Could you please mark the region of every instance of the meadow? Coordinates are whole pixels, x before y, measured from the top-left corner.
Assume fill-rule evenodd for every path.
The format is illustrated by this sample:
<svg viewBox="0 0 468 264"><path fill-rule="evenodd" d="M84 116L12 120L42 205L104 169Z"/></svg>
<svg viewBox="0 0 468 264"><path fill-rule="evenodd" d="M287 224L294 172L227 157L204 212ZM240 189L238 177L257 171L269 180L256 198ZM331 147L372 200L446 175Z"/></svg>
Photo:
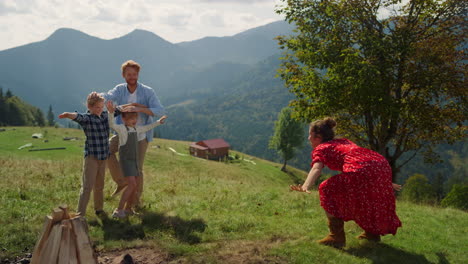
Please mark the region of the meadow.
<svg viewBox="0 0 468 264"><path fill-rule="evenodd" d="M290 173L280 172L281 165L233 151L241 159L230 162L209 161L174 153L169 147L183 154L188 154L188 142L159 139L155 139L150 145L145 162L144 207L140 215L123 220L95 217L91 198L86 217L95 249L100 255L117 250L144 248L163 256L165 262L184 263L468 263L468 214L460 210L419 205L397 200L397 212L403 224L396 236L388 235L383 237L381 244L356 239L362 231L354 222L346 222L347 246L341 250L320 245L314 242L328 233L325 215L320 206L317 191L308 194L289 191L288 185L302 182L307 173L289 167ZM72 211L76 208L81 182L83 134L80 130L60 128L8 127L0 135L0 262L32 251L42 226L44 217L56 206L67 203ZM115 185L106 173L105 196L105 209L110 216L119 199L110 197ZM64 150L32 151L17 148L31 142L34 149L64 147ZM44 139L31 138L32 133L43 133ZM63 137L78 137L66 142ZM254 161L248 163L244 158Z"/></svg>

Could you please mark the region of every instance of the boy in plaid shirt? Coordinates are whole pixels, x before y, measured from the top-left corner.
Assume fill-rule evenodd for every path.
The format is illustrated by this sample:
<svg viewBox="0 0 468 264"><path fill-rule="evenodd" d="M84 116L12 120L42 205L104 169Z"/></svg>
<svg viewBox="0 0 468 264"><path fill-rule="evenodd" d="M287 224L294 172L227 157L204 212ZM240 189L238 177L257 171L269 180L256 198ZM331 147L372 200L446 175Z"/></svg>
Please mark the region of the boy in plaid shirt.
<svg viewBox="0 0 468 264"><path fill-rule="evenodd" d="M104 214L103 207L103 200L104 178L106 165L106 161L109 156L109 134L110 132L108 120L108 113L104 109L104 98L96 92L91 92L87 98L88 113L66 112L62 113L58 118L69 118L81 125L86 136L82 182L77 212L84 216L86 212L87 205L90 198L90 194L93 189L94 192L94 207L96 215L100 216Z"/></svg>

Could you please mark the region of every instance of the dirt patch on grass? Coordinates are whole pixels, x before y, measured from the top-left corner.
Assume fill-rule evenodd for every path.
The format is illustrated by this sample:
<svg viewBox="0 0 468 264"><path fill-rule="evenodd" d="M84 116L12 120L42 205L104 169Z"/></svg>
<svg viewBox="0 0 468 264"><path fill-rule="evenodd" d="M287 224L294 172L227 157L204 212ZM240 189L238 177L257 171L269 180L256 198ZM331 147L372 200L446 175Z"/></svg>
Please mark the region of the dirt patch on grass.
<svg viewBox="0 0 468 264"><path fill-rule="evenodd" d="M206 263L238 264L261 264L265 263L272 264L283 264L288 263L287 259L269 254L270 249L278 246L286 240L284 238L272 237L271 239L256 241L247 241L243 240L233 241L226 241L220 242L211 250L200 255L177 259L176 263L190 264L195 263L199 264Z"/></svg>
<svg viewBox="0 0 468 264"><path fill-rule="evenodd" d="M154 248L142 247L140 248L135 248L120 250L115 250L103 252L98 252L98 264L117 264L119 259L122 259L122 256L128 254L132 257L134 264L152 264L169 263L173 259L169 253L165 252L160 249Z"/></svg>
<svg viewBox="0 0 468 264"><path fill-rule="evenodd" d="M280 264L287 263L286 260L277 256L269 255L268 250L276 245L273 243L266 243L266 241L261 241L257 242L253 241L238 241L236 242L227 244L215 253L213 257L219 263L237 264L238 263L273 263Z"/></svg>
<svg viewBox="0 0 468 264"><path fill-rule="evenodd" d="M116 250L99 253L98 260L100 264L113 264L125 254L129 254L132 256L134 263L141 264L151 264L174 263L180 264L207 263L240 264L259 264L263 263L276 264L283 264L288 263L287 259L269 254L269 249L278 246L285 240L277 237L270 238L272 239L261 241L227 241L219 242L210 250L199 255L183 256L175 256L161 249L144 247L121 250Z"/></svg>

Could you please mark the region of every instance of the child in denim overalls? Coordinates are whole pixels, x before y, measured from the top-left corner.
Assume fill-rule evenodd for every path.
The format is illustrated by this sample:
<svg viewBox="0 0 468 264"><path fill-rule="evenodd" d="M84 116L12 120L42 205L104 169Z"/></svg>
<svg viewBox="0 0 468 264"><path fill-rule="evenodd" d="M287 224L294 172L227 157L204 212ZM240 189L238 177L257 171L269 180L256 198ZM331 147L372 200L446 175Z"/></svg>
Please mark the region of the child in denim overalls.
<svg viewBox="0 0 468 264"><path fill-rule="evenodd" d="M119 160L124 176L127 180L128 184L122 195L118 208L114 210L112 217L119 218L124 218L131 210L132 202L135 198L136 194L136 188L138 183L141 179L138 172L138 141L137 134L145 132L165 122L166 116L161 117L159 120L151 124L143 126L136 126L137 120L137 112L122 112L122 117L123 125L118 125L114 123L114 107L112 101L107 101L107 106L109 114L109 126L117 132L119 137Z"/></svg>

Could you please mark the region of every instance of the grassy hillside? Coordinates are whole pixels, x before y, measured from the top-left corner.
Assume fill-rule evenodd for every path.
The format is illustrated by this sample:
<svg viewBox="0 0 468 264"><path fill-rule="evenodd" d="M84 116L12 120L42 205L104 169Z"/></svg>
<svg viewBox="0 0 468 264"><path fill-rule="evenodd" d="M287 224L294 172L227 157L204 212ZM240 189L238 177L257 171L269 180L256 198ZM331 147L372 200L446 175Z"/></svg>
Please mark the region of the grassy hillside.
<svg viewBox="0 0 468 264"><path fill-rule="evenodd" d="M122 248L150 248L154 252L163 255L166 262L189 263L468 263L468 214L459 210L430 207L398 202L397 209L403 225L396 236L384 236L381 244L359 241L355 238L361 231L352 221L345 224L349 244L342 250L321 246L314 242L327 234L325 216L319 204L317 191L309 195L288 191L288 185L305 177L305 172L295 170L288 175L279 171L280 165L238 153L254 162L219 163L175 154L168 148L172 148L183 154L187 153L187 142L156 139L150 146L145 165L144 210L140 216L132 216L128 220L98 219L94 216L91 202L87 215L92 240L100 254ZM80 185L83 140L63 141L64 136L83 138L81 131L69 129L9 127L6 131L0 133L0 190L0 260L32 251L42 225L44 216L50 213L52 208L64 203L69 204L72 210L76 208ZM28 152L28 149L17 150L17 147L31 142L36 148L47 147L66 147L66 150ZM106 198L105 209L109 213L117 206L118 199ZM31 133L47 131L48 142L31 138ZM106 177L105 195L109 196L114 187L110 177Z"/></svg>

